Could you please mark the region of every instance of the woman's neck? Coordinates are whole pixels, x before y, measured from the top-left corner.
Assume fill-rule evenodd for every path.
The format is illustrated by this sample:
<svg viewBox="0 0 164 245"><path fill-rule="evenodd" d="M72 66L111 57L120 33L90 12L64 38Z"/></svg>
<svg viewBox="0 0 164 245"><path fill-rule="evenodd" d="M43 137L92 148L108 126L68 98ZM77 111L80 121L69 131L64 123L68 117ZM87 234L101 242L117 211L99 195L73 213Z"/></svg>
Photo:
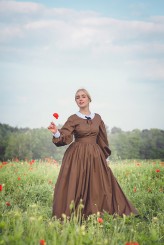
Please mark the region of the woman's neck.
<svg viewBox="0 0 164 245"><path fill-rule="evenodd" d="M83 108L85 109L81 109L78 111L82 114L86 115L90 115L91 113L89 109L87 108Z"/></svg>

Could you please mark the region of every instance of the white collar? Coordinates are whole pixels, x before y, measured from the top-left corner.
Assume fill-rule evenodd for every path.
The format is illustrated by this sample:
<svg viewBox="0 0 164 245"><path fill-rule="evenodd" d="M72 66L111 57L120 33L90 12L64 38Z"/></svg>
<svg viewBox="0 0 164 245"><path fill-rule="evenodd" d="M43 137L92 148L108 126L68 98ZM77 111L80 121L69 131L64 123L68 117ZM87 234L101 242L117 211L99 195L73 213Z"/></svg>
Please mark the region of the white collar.
<svg viewBox="0 0 164 245"><path fill-rule="evenodd" d="M76 115L81 118L84 119L88 119L85 117L91 117L89 118L93 119L95 115L95 113L91 113L90 115L85 115L81 113L79 112L80 111L76 112Z"/></svg>

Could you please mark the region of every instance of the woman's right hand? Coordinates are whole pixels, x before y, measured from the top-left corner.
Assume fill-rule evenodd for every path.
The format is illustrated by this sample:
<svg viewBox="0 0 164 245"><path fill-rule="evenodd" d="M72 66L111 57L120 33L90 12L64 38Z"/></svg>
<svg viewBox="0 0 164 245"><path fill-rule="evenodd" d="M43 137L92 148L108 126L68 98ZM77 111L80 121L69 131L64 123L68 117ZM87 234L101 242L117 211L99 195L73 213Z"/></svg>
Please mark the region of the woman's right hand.
<svg viewBox="0 0 164 245"><path fill-rule="evenodd" d="M50 130L54 135L57 131L57 126L53 123L55 122L51 122L48 128L48 130Z"/></svg>

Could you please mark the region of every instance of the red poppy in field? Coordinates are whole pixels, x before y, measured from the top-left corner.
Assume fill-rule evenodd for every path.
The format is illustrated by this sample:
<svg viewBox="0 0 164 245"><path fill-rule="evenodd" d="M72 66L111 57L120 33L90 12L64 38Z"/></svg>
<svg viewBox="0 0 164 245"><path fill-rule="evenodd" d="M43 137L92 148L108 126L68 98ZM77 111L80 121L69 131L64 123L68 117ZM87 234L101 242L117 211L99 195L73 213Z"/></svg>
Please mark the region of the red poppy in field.
<svg viewBox="0 0 164 245"><path fill-rule="evenodd" d="M0 186L0 191L4 190L3 189L3 186L1 184Z"/></svg>
<svg viewBox="0 0 164 245"><path fill-rule="evenodd" d="M19 178L18 176L18 180L21 180L20 176Z"/></svg>
<svg viewBox="0 0 164 245"><path fill-rule="evenodd" d="M6 204L7 206L11 206L10 202L6 202Z"/></svg>
<svg viewBox="0 0 164 245"><path fill-rule="evenodd" d="M29 163L30 165L34 164L35 160L31 160Z"/></svg>
<svg viewBox="0 0 164 245"><path fill-rule="evenodd" d="M103 223L103 219L99 217L98 220L97 218L98 223L102 224Z"/></svg>
<svg viewBox="0 0 164 245"><path fill-rule="evenodd" d="M46 243L44 239L41 239L40 241L40 245L46 245Z"/></svg>
<svg viewBox="0 0 164 245"><path fill-rule="evenodd" d="M59 117L58 113L53 113L53 115L57 120Z"/></svg>
<svg viewBox="0 0 164 245"><path fill-rule="evenodd" d="M129 242L125 243L125 245L139 245L139 243L137 242Z"/></svg>
<svg viewBox="0 0 164 245"><path fill-rule="evenodd" d="M8 163L6 162L2 162L2 165L6 165Z"/></svg>
<svg viewBox="0 0 164 245"><path fill-rule="evenodd" d="M14 158L13 161L15 162L19 162L19 159L18 158Z"/></svg>
<svg viewBox="0 0 164 245"><path fill-rule="evenodd" d="M136 192L137 191L136 187L134 187L133 192Z"/></svg>
<svg viewBox="0 0 164 245"><path fill-rule="evenodd" d="M160 173L160 169L156 169L157 174L159 171Z"/></svg>

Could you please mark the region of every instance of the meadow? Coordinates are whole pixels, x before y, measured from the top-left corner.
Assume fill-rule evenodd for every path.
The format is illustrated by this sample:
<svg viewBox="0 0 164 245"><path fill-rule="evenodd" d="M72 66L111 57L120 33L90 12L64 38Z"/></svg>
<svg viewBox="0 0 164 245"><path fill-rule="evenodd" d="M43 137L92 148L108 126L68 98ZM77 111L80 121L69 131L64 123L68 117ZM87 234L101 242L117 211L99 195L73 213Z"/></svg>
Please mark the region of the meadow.
<svg viewBox="0 0 164 245"><path fill-rule="evenodd" d="M70 221L63 214L63 221L58 220L51 217L53 194L55 183L59 172L60 166L54 159L24 161L20 161L16 159L15 161L1 162L0 165L0 245L68 245L103 245L107 244L112 245L151 245L164 244L164 230L163 221L164 217L163 212L164 207L163 190L163 181L164 163L159 160L127 160L114 162L110 162L109 165L122 188L128 198L139 211L139 217L129 216L125 216L121 217L108 215L106 212L101 218L99 213L89 216L87 220L79 221L79 217L72 214Z"/></svg>

